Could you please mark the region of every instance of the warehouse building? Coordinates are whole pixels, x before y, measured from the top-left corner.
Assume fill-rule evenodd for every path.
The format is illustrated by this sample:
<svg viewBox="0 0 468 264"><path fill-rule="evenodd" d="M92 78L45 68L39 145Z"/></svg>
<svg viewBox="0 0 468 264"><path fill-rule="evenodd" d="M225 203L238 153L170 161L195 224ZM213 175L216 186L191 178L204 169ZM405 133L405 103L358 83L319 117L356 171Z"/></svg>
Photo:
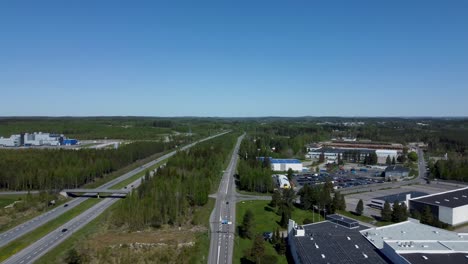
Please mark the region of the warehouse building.
<svg viewBox="0 0 468 264"><path fill-rule="evenodd" d="M288 230L288 244L295 264L305 264L309 263L320 264L326 264L330 263L337 264L343 263L352 264L383 264L388 263L379 253L377 249L371 244L361 235L360 231L368 228L361 225L354 220L338 215L332 215L326 218L329 220L316 223L299 226L295 221L289 219Z"/></svg>
<svg viewBox="0 0 468 264"><path fill-rule="evenodd" d="M0 137L0 146L7 147L17 147L21 145L21 135L12 135L8 138L6 138Z"/></svg>
<svg viewBox="0 0 468 264"><path fill-rule="evenodd" d="M468 222L468 187L465 188L423 196L409 200L409 206L410 212L416 211L422 214L425 208L429 207L433 216L443 222L453 226L463 224Z"/></svg>
<svg viewBox="0 0 468 264"><path fill-rule="evenodd" d="M416 220L411 219L408 221L382 227L372 228L360 231L364 237L384 254L392 263L399 264L416 264L423 263L427 264L446 263L468 263L468 234L457 233L421 224Z"/></svg>
<svg viewBox="0 0 468 264"><path fill-rule="evenodd" d="M287 170L291 169L294 171L300 172L304 169L303 168L302 162L296 159L274 159L270 158L271 168L274 171L289 171Z"/></svg>
<svg viewBox="0 0 468 264"><path fill-rule="evenodd" d="M0 146L8 147L31 146L50 146L71 145L75 145L79 144L79 141L75 139L69 139L62 135L48 133L36 132L31 134L29 133L24 133L10 136L10 138L6 138L0 137Z"/></svg>
<svg viewBox="0 0 468 264"><path fill-rule="evenodd" d="M387 149L377 149L375 151L377 155L378 160L376 161L380 164L385 164L388 157L390 157L391 161L393 159L397 160L398 154L397 150Z"/></svg>
<svg viewBox="0 0 468 264"><path fill-rule="evenodd" d="M330 148L321 148L317 149L312 149L306 154L306 158L315 159L319 159L322 153L326 162L330 163L337 162L339 155L342 160L346 161L355 162L363 161L367 155L375 152L375 150L367 149L352 149Z"/></svg>
<svg viewBox="0 0 468 264"><path fill-rule="evenodd" d="M402 166L394 165L390 166L388 166L385 170L385 179L388 180L392 181L395 180L399 181L409 176L410 169L409 171L409 169Z"/></svg>

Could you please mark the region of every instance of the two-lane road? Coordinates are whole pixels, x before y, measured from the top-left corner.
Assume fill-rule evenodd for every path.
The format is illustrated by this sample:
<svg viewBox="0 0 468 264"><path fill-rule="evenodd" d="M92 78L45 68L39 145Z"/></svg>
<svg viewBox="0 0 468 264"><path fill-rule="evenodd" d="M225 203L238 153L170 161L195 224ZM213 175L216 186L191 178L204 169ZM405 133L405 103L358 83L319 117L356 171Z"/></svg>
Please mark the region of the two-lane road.
<svg viewBox="0 0 468 264"><path fill-rule="evenodd" d="M211 231L210 248L208 263L211 264L216 264L220 263L225 264L231 264L233 255L233 246L235 230L235 221L236 195L234 175L236 169L238 158L238 153L241 142L246 134L244 134L238 138L237 142L234 148L230 162L222 177L218 191L216 195L216 200L215 207L210 217L210 227Z"/></svg>

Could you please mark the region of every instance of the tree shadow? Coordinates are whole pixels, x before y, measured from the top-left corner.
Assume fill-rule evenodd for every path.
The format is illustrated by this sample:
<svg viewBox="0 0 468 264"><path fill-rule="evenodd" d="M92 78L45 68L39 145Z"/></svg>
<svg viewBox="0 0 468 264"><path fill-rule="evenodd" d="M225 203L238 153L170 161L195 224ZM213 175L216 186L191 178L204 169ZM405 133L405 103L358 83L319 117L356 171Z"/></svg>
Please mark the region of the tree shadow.
<svg viewBox="0 0 468 264"><path fill-rule="evenodd" d="M243 257L240 259L240 263L243 264L255 264L255 262L253 262L245 257Z"/></svg>

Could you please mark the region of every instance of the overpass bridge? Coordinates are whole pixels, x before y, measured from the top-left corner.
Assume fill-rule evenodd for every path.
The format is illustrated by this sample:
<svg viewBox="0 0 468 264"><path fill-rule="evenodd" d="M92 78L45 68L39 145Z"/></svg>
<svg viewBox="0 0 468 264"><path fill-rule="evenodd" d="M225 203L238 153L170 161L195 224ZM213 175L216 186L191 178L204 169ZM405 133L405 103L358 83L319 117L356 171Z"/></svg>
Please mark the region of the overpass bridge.
<svg viewBox="0 0 468 264"><path fill-rule="evenodd" d="M82 194L85 196L92 196L96 195L98 199L100 194L105 194L116 195L120 197L124 197L132 190L130 189L123 189L117 190L102 188L96 188L94 189L65 189L60 192L60 194L66 197L70 195L77 194Z"/></svg>

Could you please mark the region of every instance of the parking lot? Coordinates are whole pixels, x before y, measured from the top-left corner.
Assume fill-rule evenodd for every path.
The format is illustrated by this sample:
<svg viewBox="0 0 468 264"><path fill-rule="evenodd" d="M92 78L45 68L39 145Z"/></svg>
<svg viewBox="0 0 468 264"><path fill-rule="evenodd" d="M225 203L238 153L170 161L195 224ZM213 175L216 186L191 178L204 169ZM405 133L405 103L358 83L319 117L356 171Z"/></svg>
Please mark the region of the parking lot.
<svg viewBox="0 0 468 264"><path fill-rule="evenodd" d="M362 199L364 203L364 215L369 216L380 216L380 210L368 206L372 199L376 199L381 197L399 194L409 192L419 192L423 193L432 194L451 190L460 188L459 186L443 184L435 182L431 184L416 184L412 185L402 186L398 188L391 189L377 190L370 192L359 193L347 195L345 197L347 206L346 210L350 211L354 211L359 200Z"/></svg>
<svg viewBox="0 0 468 264"><path fill-rule="evenodd" d="M312 185L321 184L328 180L332 181L337 190L338 189L366 185L378 183L383 183L384 179L382 175L383 170L376 169L362 168L350 169L345 169L332 173L328 173L322 170L321 172L317 173L311 173L295 174L293 178L293 182L296 187L300 188L305 185Z"/></svg>

